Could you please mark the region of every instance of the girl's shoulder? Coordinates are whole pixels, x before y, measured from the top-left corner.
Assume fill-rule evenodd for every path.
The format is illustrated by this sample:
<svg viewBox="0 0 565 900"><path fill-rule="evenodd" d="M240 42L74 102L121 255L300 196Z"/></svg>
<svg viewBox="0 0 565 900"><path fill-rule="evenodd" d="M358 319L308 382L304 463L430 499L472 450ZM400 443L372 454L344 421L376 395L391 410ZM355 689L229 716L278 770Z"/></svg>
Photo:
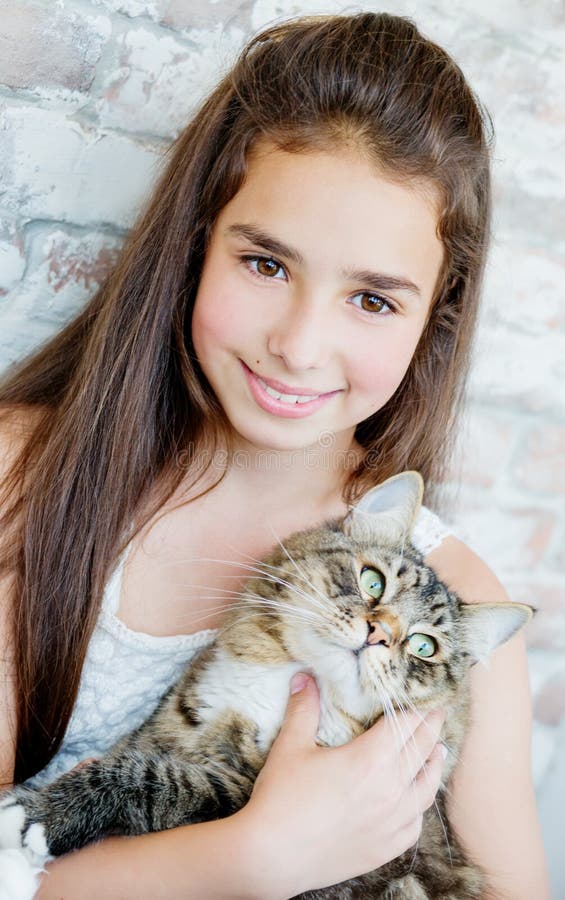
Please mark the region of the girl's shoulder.
<svg viewBox="0 0 565 900"><path fill-rule="evenodd" d="M426 561L436 572L439 577L466 602L472 603L485 602L503 602L509 600L506 590L500 581L484 560L464 542L450 532L426 557Z"/></svg>

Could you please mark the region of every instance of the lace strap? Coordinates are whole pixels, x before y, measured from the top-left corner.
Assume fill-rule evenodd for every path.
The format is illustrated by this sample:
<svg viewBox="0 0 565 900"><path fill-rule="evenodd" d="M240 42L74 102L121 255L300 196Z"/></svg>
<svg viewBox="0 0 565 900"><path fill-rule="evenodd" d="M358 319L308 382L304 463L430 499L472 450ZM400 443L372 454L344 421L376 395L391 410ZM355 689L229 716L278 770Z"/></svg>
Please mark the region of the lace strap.
<svg viewBox="0 0 565 900"><path fill-rule="evenodd" d="M124 563L131 548L131 543L129 543L124 550L118 561L107 582L105 588L102 601L102 608L111 614L116 615L119 607Z"/></svg>
<svg viewBox="0 0 565 900"><path fill-rule="evenodd" d="M422 505L412 531L412 541L415 547L421 552L424 557L441 545L445 538L453 533L451 529L434 513L426 507Z"/></svg>

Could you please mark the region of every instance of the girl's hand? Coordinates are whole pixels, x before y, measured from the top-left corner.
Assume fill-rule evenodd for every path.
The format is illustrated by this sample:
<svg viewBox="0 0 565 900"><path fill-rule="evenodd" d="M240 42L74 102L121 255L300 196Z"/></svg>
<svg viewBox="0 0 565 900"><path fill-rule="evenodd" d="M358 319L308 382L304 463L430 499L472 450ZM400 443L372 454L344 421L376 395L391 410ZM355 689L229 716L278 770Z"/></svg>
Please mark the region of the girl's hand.
<svg viewBox="0 0 565 900"><path fill-rule="evenodd" d="M319 715L319 695L314 679L299 674L292 683L303 681L304 687L290 696L285 719L246 807L237 815L246 818L259 859L255 860L264 889L261 897L283 899L309 889L325 887L380 867L415 844L420 834L423 813L433 802L439 786L444 757L439 739L443 718L442 711L435 711L424 717L413 713L400 718L401 736L396 724L384 717L364 734L339 748L323 748L315 744Z"/></svg>

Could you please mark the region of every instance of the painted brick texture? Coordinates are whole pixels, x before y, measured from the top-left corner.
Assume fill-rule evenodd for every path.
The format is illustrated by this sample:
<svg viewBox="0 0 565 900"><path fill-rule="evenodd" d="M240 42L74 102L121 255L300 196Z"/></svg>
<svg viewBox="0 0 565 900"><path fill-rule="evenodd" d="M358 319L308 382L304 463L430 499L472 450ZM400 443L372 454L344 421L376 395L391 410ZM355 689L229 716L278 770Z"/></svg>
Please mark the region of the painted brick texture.
<svg viewBox="0 0 565 900"><path fill-rule="evenodd" d="M83 16L80 12L53 4L38 3L20 4L1 0L0 5L0 82L11 88L66 88L70 90L88 91L92 83L97 65L100 59L103 41L103 32L93 16Z"/></svg>
<svg viewBox="0 0 565 900"><path fill-rule="evenodd" d="M378 8L413 17L426 34L451 50L493 117L496 135L494 155L495 220L465 431L449 491L456 499L455 528L492 566L513 596L540 608L529 632L531 670L538 729L534 753L538 783L550 775L559 746L565 747L563 688L565 681L565 367L565 116L562 96L565 83L565 13L563 4L548 0L443 0L380 2ZM249 33L275 19L300 13L341 12L346 5L329 0L9 0L0 0L0 369L22 356L74 314L115 262L122 241L157 176L163 152L195 106L225 70ZM367 0L359 0L354 9L376 8ZM555 896L565 896L561 881Z"/></svg>

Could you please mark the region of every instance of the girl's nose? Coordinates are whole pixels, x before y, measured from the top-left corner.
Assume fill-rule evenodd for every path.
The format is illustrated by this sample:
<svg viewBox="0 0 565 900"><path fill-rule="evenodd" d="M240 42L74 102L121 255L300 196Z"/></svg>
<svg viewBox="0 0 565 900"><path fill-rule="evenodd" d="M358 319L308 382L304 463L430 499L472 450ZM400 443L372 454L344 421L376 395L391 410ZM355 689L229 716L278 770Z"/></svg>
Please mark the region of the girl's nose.
<svg viewBox="0 0 565 900"><path fill-rule="evenodd" d="M330 339L328 318L330 313L319 304L302 302L297 299L281 318L271 327L268 339L268 349L271 354L282 358L289 370L303 370L323 367L328 360Z"/></svg>

